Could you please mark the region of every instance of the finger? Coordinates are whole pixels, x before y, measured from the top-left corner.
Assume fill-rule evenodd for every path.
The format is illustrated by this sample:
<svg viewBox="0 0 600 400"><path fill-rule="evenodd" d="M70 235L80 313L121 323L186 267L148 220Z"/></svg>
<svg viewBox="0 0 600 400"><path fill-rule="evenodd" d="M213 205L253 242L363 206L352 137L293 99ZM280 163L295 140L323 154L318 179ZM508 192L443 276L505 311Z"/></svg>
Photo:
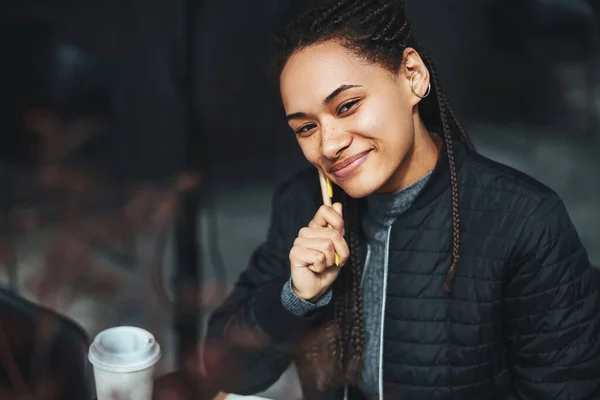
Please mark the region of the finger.
<svg viewBox="0 0 600 400"><path fill-rule="evenodd" d="M333 204L333 206L334 210L339 213L342 218L342 222L343 220L343 207L341 203L337 202ZM346 235L345 234L345 228L343 225L341 231L342 236Z"/></svg>
<svg viewBox="0 0 600 400"><path fill-rule="evenodd" d="M339 202L337 202L332 205L332 206L337 213L343 218L343 207L341 203Z"/></svg>
<svg viewBox="0 0 600 400"><path fill-rule="evenodd" d="M337 202L332 205L334 211L338 213L342 218L342 224L343 222L343 208L341 203ZM311 220L308 226L316 228L317 227L323 227L324 223L321 219L316 219L318 220L312 219L314 220ZM328 224L326 225L330 226L334 225ZM324 206L322 207L326 207L328 206Z"/></svg>
<svg viewBox="0 0 600 400"><path fill-rule="evenodd" d="M324 271L327 267L326 262L326 256L322 253L316 250L310 249L305 248L301 246L294 246L290 252L290 256L291 266L295 268L307 268L314 272L320 273Z"/></svg>
<svg viewBox="0 0 600 400"><path fill-rule="evenodd" d="M308 227L313 229L317 228L321 228L323 226L320 226L314 219L309 222Z"/></svg>
<svg viewBox="0 0 600 400"><path fill-rule="evenodd" d="M328 266L326 259L326 257L324 254L319 252L315 252L314 259L313 263L308 266L309 269L315 273L320 274L327 270Z"/></svg>
<svg viewBox="0 0 600 400"><path fill-rule="evenodd" d="M325 238L314 238L298 237L294 243L295 246L300 246L311 250L315 250L325 255L326 259L325 265L330 266L335 265L335 247L331 239Z"/></svg>
<svg viewBox="0 0 600 400"><path fill-rule="evenodd" d="M350 254L348 245L341 233L336 230L329 228L303 228L300 232L297 240L301 238L314 239L327 239L331 241L334 247L334 252L338 254L340 258L340 265L344 265L348 258Z"/></svg>
<svg viewBox="0 0 600 400"><path fill-rule="evenodd" d="M333 228L341 233L344 227L344 222L341 214L336 211L333 207L323 205L319 209L308 226L315 227L325 227L329 226L333 227Z"/></svg>

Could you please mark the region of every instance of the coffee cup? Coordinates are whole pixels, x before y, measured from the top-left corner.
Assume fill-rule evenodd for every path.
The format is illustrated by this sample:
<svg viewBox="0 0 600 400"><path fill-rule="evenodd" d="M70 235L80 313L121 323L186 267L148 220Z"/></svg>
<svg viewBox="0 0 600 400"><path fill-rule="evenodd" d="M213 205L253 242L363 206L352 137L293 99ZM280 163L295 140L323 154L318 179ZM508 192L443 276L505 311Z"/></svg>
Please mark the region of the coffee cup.
<svg viewBox="0 0 600 400"><path fill-rule="evenodd" d="M93 367L98 400L151 400L153 388L153 374L155 365L160 358L161 354L160 346L151 333L143 329L129 326L119 326L102 331L95 338L89 349L88 358Z"/></svg>

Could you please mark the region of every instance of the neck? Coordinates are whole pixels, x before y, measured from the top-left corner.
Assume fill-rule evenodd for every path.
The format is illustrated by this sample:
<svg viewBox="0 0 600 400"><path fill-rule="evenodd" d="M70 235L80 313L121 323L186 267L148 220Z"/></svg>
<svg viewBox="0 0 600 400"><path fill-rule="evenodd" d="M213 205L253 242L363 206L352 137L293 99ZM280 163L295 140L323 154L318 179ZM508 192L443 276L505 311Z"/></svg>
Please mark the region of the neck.
<svg viewBox="0 0 600 400"><path fill-rule="evenodd" d="M414 140L410 150L396 172L389 181L389 182L377 191L378 194L391 193L401 190L413 184L423 177L432 170L433 170L437 162L441 145L438 139L433 136L427 129L421 120L418 117L415 125Z"/></svg>

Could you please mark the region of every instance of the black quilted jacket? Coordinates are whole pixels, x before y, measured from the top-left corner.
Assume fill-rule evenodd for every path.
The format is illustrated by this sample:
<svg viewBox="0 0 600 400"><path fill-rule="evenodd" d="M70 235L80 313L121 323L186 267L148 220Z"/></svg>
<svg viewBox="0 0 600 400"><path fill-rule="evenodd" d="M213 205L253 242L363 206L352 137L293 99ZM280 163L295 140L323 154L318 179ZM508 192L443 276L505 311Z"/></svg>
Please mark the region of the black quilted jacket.
<svg viewBox="0 0 600 400"><path fill-rule="evenodd" d="M450 190L447 158L443 152L431 178L410 209L394 223L391 233L385 303L383 365L383 395L384 399L527 400L571 400L600 399L600 284L562 202L554 192L528 176L469 151L456 142L455 149L460 184L461 256L452 294L444 294L443 284L450 262L451 244ZM307 224L319 206L317 174L311 170L296 176L277 191L274 198L272 220L267 239L257 250L226 301L210 318L203 360L208 376L224 391L245 394L260 392L276 381L292 359L291 347L314 327L322 323L324 310L305 317L294 316L283 308L280 299L282 286L289 276L288 254L300 228ZM322 399L341 398L339 391L306 395Z"/></svg>

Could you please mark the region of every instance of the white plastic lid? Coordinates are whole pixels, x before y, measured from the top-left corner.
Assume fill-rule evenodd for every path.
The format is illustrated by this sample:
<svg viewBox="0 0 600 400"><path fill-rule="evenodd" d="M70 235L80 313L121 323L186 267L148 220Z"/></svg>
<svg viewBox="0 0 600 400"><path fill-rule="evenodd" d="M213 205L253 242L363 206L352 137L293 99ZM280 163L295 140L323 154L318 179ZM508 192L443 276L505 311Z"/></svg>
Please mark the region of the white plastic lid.
<svg viewBox="0 0 600 400"><path fill-rule="evenodd" d="M136 372L151 367L160 359L161 355L160 346L151 333L143 329L129 326L119 326L102 331L95 338L89 349L88 358L92 365L106 371L120 373Z"/></svg>

